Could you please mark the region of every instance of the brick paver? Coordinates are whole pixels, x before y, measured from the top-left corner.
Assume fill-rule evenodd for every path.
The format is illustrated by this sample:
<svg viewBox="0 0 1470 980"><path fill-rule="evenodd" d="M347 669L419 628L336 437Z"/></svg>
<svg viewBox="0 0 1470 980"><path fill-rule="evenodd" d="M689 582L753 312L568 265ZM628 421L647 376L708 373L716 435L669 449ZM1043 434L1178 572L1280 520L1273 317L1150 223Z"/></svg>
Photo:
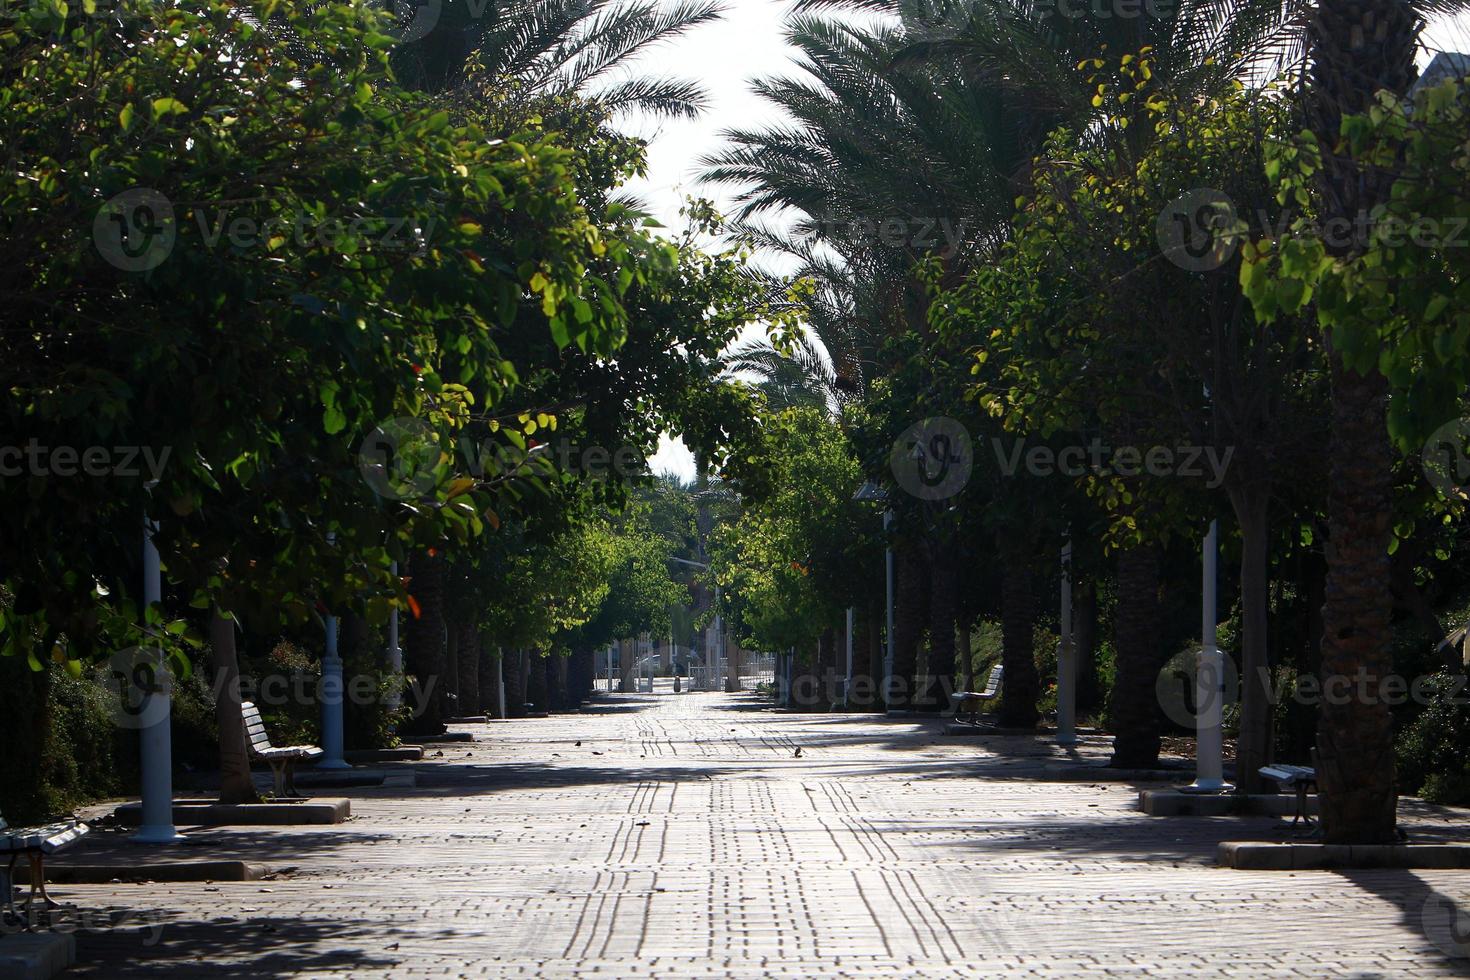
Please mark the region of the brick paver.
<svg viewBox="0 0 1470 980"><path fill-rule="evenodd" d="M416 787L352 790L354 817L342 827L200 829L189 834L197 855L263 861L281 872L265 883L91 885L55 888L57 897L85 908L126 907L136 917L120 929L80 931L81 973L102 976L548 976L930 977L1139 975L1369 977L1459 975L1469 964L1428 920L1453 901L1470 910L1470 872L1246 873L1213 866L1218 840L1281 837L1281 823L1267 819L1148 818L1136 809L1138 783L1111 781L1087 768L1106 760L1106 740L1092 739L1070 755L1037 738L946 738L932 720L770 713L748 697L664 693L608 697L578 715L473 726L479 739L414 765ZM1460 815L1420 806L1407 819L1441 836Z"/></svg>

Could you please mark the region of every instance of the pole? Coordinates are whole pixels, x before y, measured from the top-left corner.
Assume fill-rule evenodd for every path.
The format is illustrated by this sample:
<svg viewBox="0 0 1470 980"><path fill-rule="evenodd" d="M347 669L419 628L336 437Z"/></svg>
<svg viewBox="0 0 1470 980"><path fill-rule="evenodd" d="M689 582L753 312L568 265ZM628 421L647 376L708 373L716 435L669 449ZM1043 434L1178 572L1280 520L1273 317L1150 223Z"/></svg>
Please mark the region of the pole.
<svg viewBox="0 0 1470 980"><path fill-rule="evenodd" d="M395 683L389 696L388 705L390 709L397 710L401 705L401 690L399 684L402 678L402 653L399 634L399 612L396 606L390 611L389 628L389 667ZM394 560L391 564L391 573L396 582L398 578L398 563Z"/></svg>
<svg viewBox="0 0 1470 980"><path fill-rule="evenodd" d="M504 677L504 654L503 645L497 648L497 661L498 717L502 720L508 719L508 707L506 703L506 695Z"/></svg>
<svg viewBox="0 0 1470 980"><path fill-rule="evenodd" d="M1061 605L1060 624L1061 634L1058 652L1057 732L1056 741L1059 745L1068 746L1078 744L1075 728L1076 690L1078 667L1077 654L1073 636L1071 571L1072 545L1069 539L1063 547L1061 554Z"/></svg>
<svg viewBox="0 0 1470 980"><path fill-rule="evenodd" d="M717 581L715 587L715 639L714 662L714 690L719 691L725 687L724 680L723 661L724 651L723 619L720 613L721 603L721 591Z"/></svg>
<svg viewBox="0 0 1470 980"><path fill-rule="evenodd" d="M170 680L162 647L152 652L154 671L143 694L140 716L146 723L140 732L141 764L141 826L132 839L143 843L172 844L182 840L173 823L171 736L171 701ZM143 599L145 608L161 601L161 561L153 538L159 526L145 516L142 558L143 570Z"/></svg>
<svg viewBox="0 0 1470 980"><path fill-rule="evenodd" d="M884 661L883 700L886 711L891 709L893 673L895 660L894 593L895 582L893 549L889 535L894 516L892 509L886 509L883 518L883 527L885 534L886 604L886 648Z"/></svg>
<svg viewBox="0 0 1470 980"><path fill-rule="evenodd" d="M844 708L850 708L851 703L850 698L854 669L854 655L853 640L855 609L849 605L846 611L845 631L846 635L846 678L844 688L843 702Z"/></svg>
<svg viewBox="0 0 1470 980"><path fill-rule="evenodd" d="M337 616L328 613L323 616L325 632L325 650L322 665L321 692L322 711L321 718L321 745L324 756L315 764L318 769L346 769L351 767L343 757L344 740L343 727L343 699L344 689L343 664L338 647L339 628ZM328 531L327 540L329 544L334 543L336 534Z"/></svg>
<svg viewBox="0 0 1470 980"><path fill-rule="evenodd" d="M1223 778L1223 759L1222 714L1225 691L1223 681L1223 656L1218 646L1217 595L1218 521L1212 521L1203 548L1202 648L1200 652L1196 676L1197 738L1196 780L1187 789L1198 792L1216 792L1233 789Z"/></svg>

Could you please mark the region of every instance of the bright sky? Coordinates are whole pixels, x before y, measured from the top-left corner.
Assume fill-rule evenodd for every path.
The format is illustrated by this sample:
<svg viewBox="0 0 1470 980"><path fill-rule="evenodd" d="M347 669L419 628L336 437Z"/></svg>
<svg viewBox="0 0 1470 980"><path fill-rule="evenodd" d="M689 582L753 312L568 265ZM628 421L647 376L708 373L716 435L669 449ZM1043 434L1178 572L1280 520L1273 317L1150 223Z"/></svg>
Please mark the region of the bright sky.
<svg viewBox="0 0 1470 980"><path fill-rule="evenodd" d="M719 147L721 130L754 127L780 120L779 112L750 92L751 79L796 73L793 49L784 43L783 22L790 5L789 0L725 0L727 11L723 20L702 28L644 57L639 66L669 76L700 79L708 92L711 108L695 121L640 121L633 130L650 140L648 176L630 187L649 205L655 216L672 228L680 226L678 212L687 195L707 197L728 210L731 194L725 189L698 184L699 159ZM1424 36L1429 50L1470 51L1470 14L1451 21L1433 23ZM694 474L693 457L679 440L663 437L651 462L654 472L669 472L691 481ZM1420 66L1430 58L1425 52Z"/></svg>

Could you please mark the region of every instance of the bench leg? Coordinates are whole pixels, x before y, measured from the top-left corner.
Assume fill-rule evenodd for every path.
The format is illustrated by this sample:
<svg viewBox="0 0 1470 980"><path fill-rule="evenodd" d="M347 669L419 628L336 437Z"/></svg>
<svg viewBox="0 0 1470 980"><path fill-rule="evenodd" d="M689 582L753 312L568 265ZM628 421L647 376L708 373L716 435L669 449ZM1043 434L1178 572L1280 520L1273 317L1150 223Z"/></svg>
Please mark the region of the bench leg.
<svg viewBox="0 0 1470 980"><path fill-rule="evenodd" d="M1296 811L1292 824L1294 826L1300 821L1309 827L1314 823L1308 812L1308 804L1307 783L1299 782L1296 788L1297 792Z"/></svg>
<svg viewBox="0 0 1470 980"><path fill-rule="evenodd" d="M284 771L285 795L291 798L302 798L302 796L297 790L294 783L294 772L295 764L294 760L287 760L283 767Z"/></svg>
<svg viewBox="0 0 1470 980"><path fill-rule="evenodd" d="M288 782L286 770L286 763L282 761L271 761L270 763L273 775L274 785L274 796L279 798L287 795L286 787Z"/></svg>
<svg viewBox="0 0 1470 980"><path fill-rule="evenodd" d="M18 918L14 905L14 896L13 871L18 855L12 854L9 861L0 873L0 888L3 888L3 902L5 910L6 921Z"/></svg>
<svg viewBox="0 0 1470 980"><path fill-rule="evenodd" d="M46 891L46 881L44 865L44 854L39 851L28 854L30 873L30 892L26 905L26 911L28 918L38 893L42 900L42 907L47 910L61 907L58 902L52 901Z"/></svg>

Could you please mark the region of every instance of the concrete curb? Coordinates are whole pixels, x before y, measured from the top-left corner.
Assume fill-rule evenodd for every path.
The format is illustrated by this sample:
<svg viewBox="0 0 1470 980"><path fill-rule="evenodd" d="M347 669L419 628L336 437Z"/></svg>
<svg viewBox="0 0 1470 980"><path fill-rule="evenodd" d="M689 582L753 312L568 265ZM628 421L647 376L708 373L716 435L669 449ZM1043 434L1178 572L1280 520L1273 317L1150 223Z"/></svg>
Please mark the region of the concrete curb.
<svg viewBox="0 0 1470 980"><path fill-rule="evenodd" d="M1293 816L1296 812L1296 797L1291 795L1261 794L1243 796L1236 794L1187 793L1176 790L1145 790L1140 792L1140 807L1145 814L1162 817L1177 816ZM1314 815L1319 811L1316 795L1308 796L1306 810L1309 815Z"/></svg>
<svg viewBox="0 0 1470 980"><path fill-rule="evenodd" d="M1370 869L1470 869L1470 844L1337 845L1298 843L1223 842L1218 847L1217 862L1220 866L1240 870L1317 870L1347 868Z"/></svg>
<svg viewBox="0 0 1470 980"><path fill-rule="evenodd" d="M365 763L378 763L408 761L416 761L423 758L423 746L403 746L397 748L348 750L344 752L344 759L350 763L356 764Z"/></svg>
<svg viewBox="0 0 1470 980"><path fill-rule="evenodd" d="M0 938L0 975L10 980L49 980L75 963L76 945L73 935L46 932L7 934Z"/></svg>
<svg viewBox="0 0 1470 980"><path fill-rule="evenodd" d="M428 735L403 737L401 741L406 746L419 746L433 744L463 742L475 742L475 736L469 732L447 732L439 735Z"/></svg>
<svg viewBox="0 0 1470 980"><path fill-rule="evenodd" d="M271 802L255 804L227 804L206 800L175 800L173 808L173 822L180 826L271 825L343 824L350 815L350 801L345 798L310 798L296 802ZM125 826L138 826L141 821L141 803L129 803L118 807L114 812L119 823Z"/></svg>

